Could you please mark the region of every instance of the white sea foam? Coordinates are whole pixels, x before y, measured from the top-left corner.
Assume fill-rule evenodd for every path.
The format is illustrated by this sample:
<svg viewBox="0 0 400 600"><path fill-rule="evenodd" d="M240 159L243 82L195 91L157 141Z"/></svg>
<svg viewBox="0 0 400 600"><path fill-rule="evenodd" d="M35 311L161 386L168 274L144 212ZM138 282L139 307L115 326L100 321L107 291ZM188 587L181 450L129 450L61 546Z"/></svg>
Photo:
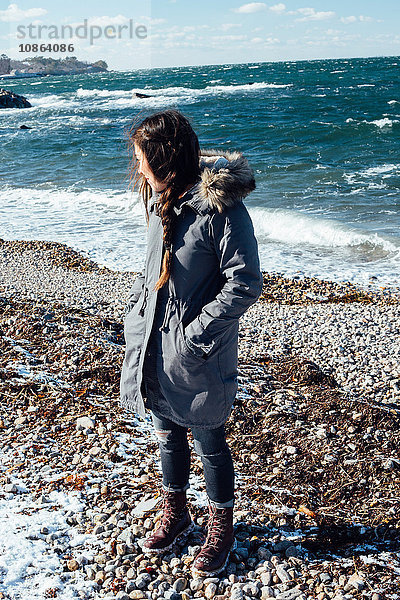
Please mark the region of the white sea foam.
<svg viewBox="0 0 400 600"><path fill-rule="evenodd" d="M376 178L381 176L381 179L385 179L394 175L400 174L400 164L388 164L384 164L354 172L346 173L343 176L346 182L350 184L366 184L371 185L371 179ZM383 183L378 184L375 181L375 185L380 185L381 187L385 187ZM366 188L360 188L360 190L364 190ZM354 194L357 190L352 190Z"/></svg>
<svg viewBox="0 0 400 600"><path fill-rule="evenodd" d="M92 89L78 88L76 92L76 96L80 98L105 97L111 97L109 96L120 97L124 96L130 98L135 90L116 90L100 89L102 90L96 88Z"/></svg>
<svg viewBox="0 0 400 600"><path fill-rule="evenodd" d="M377 175L390 173L399 174L400 172L400 164L386 164L374 167L373 167L360 171L360 175L369 177Z"/></svg>
<svg viewBox="0 0 400 600"><path fill-rule="evenodd" d="M189 103L196 102L198 98L215 96L257 92L268 89L284 89L290 87L294 84L280 84L265 82L256 82L237 85L209 85L203 88L193 88L177 86L162 88L135 88L128 90L91 89L79 88L67 96L59 94L33 95L30 99L33 109L82 109L82 102L95 100L97 110L108 110L117 107L121 109L139 107L158 108L171 103ZM150 98L139 98L135 96L135 92L148 95Z"/></svg>
<svg viewBox="0 0 400 600"><path fill-rule="evenodd" d="M67 244L75 249L84 251L93 259L112 268L134 269L136 262L143 262L146 244L145 212L142 202L138 200L137 194L100 189L79 191L74 189L34 188L13 188L6 186L0 190L0 230L4 239L49 240Z"/></svg>
<svg viewBox="0 0 400 600"><path fill-rule="evenodd" d="M359 124L357 125L364 124L373 125L381 129L385 128L389 128L393 126L395 124L399 123L399 121L395 119L390 119L386 117L382 118L371 121L364 120L360 121L356 121L356 120L352 118L348 118L346 119L346 123L354 123Z"/></svg>
<svg viewBox="0 0 400 600"><path fill-rule="evenodd" d="M84 209L109 210L139 214L142 208L138 198L137 194L132 192L101 189L88 189L80 191L74 190L72 186L66 189L60 189L51 187L25 188L14 188L10 186L4 186L0 191L0 195L1 205L5 207L5 203L11 203L17 206L25 205L35 207L62 207L67 210L75 207Z"/></svg>
<svg viewBox="0 0 400 600"><path fill-rule="evenodd" d="M72 99L63 96L55 94L49 94L51 95L30 96L29 100L33 108L72 108L77 105Z"/></svg>
<svg viewBox="0 0 400 600"><path fill-rule="evenodd" d="M400 284L399 268L400 256L400 243L396 245L375 233L362 232L338 222L311 216L295 211L252 208L250 212L253 222L258 243L261 265L263 270L283 273L290 277L300 273L308 276L335 281L349 281L367 288L385 285L399 290ZM370 280L373 275L375 282Z"/></svg>
<svg viewBox="0 0 400 600"><path fill-rule="evenodd" d="M255 82L235 85L209 85L203 88L192 88L180 86L174 86L163 88L134 88L130 90L110 90L90 89L79 88L76 93L77 97L83 98L100 97L106 98L109 97L129 98L142 102L150 99L144 98L139 99L133 96L136 92L154 97L164 96L169 97L173 96L186 97L200 96L214 94L234 93L239 92L266 89L282 89L292 87L294 84L279 84L267 82Z"/></svg>
<svg viewBox="0 0 400 600"><path fill-rule="evenodd" d="M380 128L392 127L393 125L394 124L399 122L398 120L386 118L381 118L383 119L378 119L371 122L371 124L373 124Z"/></svg>
<svg viewBox="0 0 400 600"><path fill-rule="evenodd" d="M39 239L56 241L67 244L77 250L82 251L95 261L116 270L140 270L144 265L147 242L144 206L134 193L111 190L83 190L45 188L14 188L7 186L0 191L0 230L4 239ZM342 279L345 273L348 280L363 281L369 273L366 263L370 264L373 274L379 273L388 283L397 281L399 269L399 248L393 243L376 234L360 231L335 221L294 210L275 210L258 207L249 207L259 245L262 270L283 271L289 274L301 268L305 273L319 277ZM354 264L355 257L360 264Z"/></svg>
<svg viewBox="0 0 400 600"><path fill-rule="evenodd" d="M363 233L335 221L307 215L298 211L278 209L252 208L250 212L253 218L256 233L261 240L276 241L291 245L309 245L324 248L338 248L360 246L376 247L388 253L399 254L399 247L375 233Z"/></svg>

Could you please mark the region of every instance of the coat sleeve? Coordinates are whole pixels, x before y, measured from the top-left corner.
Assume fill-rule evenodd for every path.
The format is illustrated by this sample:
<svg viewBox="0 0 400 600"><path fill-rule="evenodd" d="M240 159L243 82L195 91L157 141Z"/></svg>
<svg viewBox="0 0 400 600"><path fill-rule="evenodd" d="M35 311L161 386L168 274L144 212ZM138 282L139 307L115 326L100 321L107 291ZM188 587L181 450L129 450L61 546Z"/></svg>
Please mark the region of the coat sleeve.
<svg viewBox="0 0 400 600"><path fill-rule="evenodd" d="M145 276L145 268L137 275L131 288L129 292L127 303L125 309L125 314L129 312L133 308L137 301L142 291L144 286Z"/></svg>
<svg viewBox="0 0 400 600"><path fill-rule="evenodd" d="M251 218L243 202L239 201L236 205L225 209L222 213L216 212L211 217L209 225L210 241L218 257L220 273L225 281L220 291L214 299L203 307L199 315L185 327L185 334L189 347L198 353L199 348L206 354L210 351L227 329L243 315L250 306L257 301L262 291L263 277L260 267L260 262L257 243Z"/></svg>

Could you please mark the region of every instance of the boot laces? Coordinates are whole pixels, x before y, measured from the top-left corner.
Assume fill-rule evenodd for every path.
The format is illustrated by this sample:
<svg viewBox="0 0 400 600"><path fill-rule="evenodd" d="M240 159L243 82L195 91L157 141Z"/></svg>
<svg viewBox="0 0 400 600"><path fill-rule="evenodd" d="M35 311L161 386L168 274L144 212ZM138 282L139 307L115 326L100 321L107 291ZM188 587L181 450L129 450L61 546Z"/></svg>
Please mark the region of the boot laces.
<svg viewBox="0 0 400 600"><path fill-rule="evenodd" d="M226 518L226 514L223 510L221 513L217 514L217 507L211 509L212 510L208 526L207 536L205 544L206 545L218 551L219 550L219 546L224 536L226 528L227 522Z"/></svg>
<svg viewBox="0 0 400 600"><path fill-rule="evenodd" d="M163 499L163 506L162 504L163 513L161 521L161 527L167 530L171 526L174 521L179 519L181 515L181 510L179 510L174 501L173 495L165 491Z"/></svg>

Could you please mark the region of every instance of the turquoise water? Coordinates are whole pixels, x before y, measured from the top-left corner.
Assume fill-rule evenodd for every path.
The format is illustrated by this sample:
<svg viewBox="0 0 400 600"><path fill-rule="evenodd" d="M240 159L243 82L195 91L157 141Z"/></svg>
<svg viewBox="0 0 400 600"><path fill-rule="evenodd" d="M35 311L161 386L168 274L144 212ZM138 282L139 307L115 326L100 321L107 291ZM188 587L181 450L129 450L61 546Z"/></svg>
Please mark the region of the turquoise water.
<svg viewBox="0 0 400 600"><path fill-rule="evenodd" d="M258 188L245 200L255 226L263 269L292 275L296 273L337 280L349 280L363 285L400 287L400 201L400 106L399 57L187 67L19 80L0 84L29 98L32 109L0 111L1 164L0 169L0 237L7 239L44 239L60 241L84 251L100 263L122 270L137 270L143 266L146 241L143 207L128 187L127 129L133 119L173 106L189 117L203 147L243 151L254 169ZM134 90L153 96L148 99L131 98ZM34 128L28 131L18 130L23 123Z"/></svg>

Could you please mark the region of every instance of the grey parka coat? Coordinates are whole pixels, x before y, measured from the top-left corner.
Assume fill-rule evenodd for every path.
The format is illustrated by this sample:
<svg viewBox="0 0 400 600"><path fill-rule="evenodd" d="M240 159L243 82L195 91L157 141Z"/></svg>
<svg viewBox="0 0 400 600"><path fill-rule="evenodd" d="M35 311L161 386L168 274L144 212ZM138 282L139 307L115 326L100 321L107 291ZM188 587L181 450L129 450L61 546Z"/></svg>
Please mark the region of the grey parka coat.
<svg viewBox="0 0 400 600"><path fill-rule="evenodd" d="M183 195L174 208L176 215L172 240L172 260L170 277L164 292L168 299L162 306L162 326L158 329L157 376L162 393L168 400L172 414L164 415L184 427L215 428L223 424L230 414L237 390L238 344L238 319L260 296L263 281L256 238L250 216L242 200L255 186L253 173L246 159L238 152L223 152L212 150L201 150L201 180ZM146 260L143 272L137 276L130 293L124 324L126 348L121 377L121 406L140 415L145 416L145 399L142 385L144 361L157 307L157 296L161 291L152 291L159 277L163 251L163 228L156 208L160 194L154 192L150 201Z"/></svg>

